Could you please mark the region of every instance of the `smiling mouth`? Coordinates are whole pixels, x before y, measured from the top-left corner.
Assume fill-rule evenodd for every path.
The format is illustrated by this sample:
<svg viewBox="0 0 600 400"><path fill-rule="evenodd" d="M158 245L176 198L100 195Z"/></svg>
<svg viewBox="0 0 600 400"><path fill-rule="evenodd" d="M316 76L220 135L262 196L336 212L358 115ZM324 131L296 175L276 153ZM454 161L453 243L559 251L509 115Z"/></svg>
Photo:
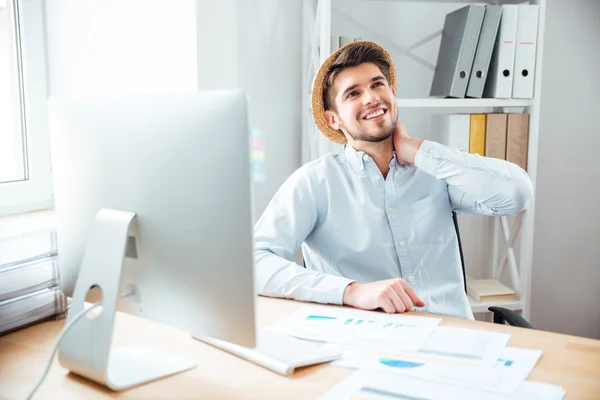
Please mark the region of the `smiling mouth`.
<svg viewBox="0 0 600 400"><path fill-rule="evenodd" d="M376 120L378 119L387 113L387 109L382 108L378 108L374 110L367 113L363 118L365 120Z"/></svg>

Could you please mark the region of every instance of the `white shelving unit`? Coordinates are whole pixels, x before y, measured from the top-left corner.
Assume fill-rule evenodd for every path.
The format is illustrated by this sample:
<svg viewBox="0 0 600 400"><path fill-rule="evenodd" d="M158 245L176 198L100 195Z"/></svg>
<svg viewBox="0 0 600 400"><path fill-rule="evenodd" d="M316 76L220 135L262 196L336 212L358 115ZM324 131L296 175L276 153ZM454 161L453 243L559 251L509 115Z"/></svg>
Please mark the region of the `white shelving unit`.
<svg viewBox="0 0 600 400"><path fill-rule="evenodd" d="M447 108L466 108L473 110L495 108L514 108L531 107L533 104L533 100L529 99L473 99L469 98L463 99L448 99L426 98L399 98L397 101L398 106L405 109L408 108L436 108L440 109Z"/></svg>
<svg viewBox="0 0 600 400"><path fill-rule="evenodd" d="M459 7L467 3L480 4L539 4L539 14L534 95L532 99L451 99L429 98L398 98L397 102L400 109L434 109L447 110L458 109L462 112L522 112L530 114L527 170L535 188L537 174L540 107L546 4L546 0L501 0L497 1L469 0L460 1L450 0L386 0L419 3L454 3ZM518 311L528 320L529 314L534 226L535 195L524 211L517 215L511 228L508 217L493 217L493 241L491 258L487 267L491 268L492 277L498 279L507 267L513 287L517 294L517 301L480 303L469 298L474 313L486 312L490 306L499 306ZM331 151L340 151L342 147L328 141L316 128L312 119L310 107L310 92L314 75L318 68L330 53L330 38L332 30L332 0L309 0L304 0L303 9L303 95L302 104L306 105L303 109L303 161L305 162ZM369 3L375 13L378 5L384 2L364 0ZM413 45L402 49L408 55L417 47ZM348 2L343 0L333 0L336 5ZM519 254L514 253L518 241ZM441 34L441 25L437 34Z"/></svg>

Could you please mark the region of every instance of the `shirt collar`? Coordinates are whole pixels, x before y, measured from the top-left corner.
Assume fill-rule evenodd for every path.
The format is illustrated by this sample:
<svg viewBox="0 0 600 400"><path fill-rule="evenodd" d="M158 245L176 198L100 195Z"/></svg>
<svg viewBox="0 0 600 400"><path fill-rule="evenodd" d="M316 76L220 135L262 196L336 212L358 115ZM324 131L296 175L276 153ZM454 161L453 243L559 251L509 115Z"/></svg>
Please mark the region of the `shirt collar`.
<svg viewBox="0 0 600 400"><path fill-rule="evenodd" d="M345 156L352 169L357 173L361 172L365 169L365 165L369 163L369 162L374 163L373 159L363 151L358 151L349 144L345 144ZM394 151L389 166L392 170L396 165L396 156Z"/></svg>

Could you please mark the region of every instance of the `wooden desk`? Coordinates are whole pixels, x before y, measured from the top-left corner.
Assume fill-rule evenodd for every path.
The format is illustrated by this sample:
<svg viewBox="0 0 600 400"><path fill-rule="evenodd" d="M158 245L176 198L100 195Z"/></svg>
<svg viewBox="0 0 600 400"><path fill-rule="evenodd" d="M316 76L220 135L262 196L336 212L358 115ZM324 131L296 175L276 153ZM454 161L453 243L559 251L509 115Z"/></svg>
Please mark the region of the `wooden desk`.
<svg viewBox="0 0 600 400"><path fill-rule="evenodd" d="M352 370L331 366L327 364L298 370L292 377L287 378L193 339L183 332L129 315L118 314L114 344L118 346L139 342L153 344L175 352L185 354L197 360L198 366L194 369L123 392L113 392L68 372L55 360L49 375L34 399L102 399L111 397L145 399L309 399L317 397L352 373ZM528 379L560 385L565 389L567 399L585 398L590 399L600 399L600 341L578 337L444 317L442 325L474 328L512 333L509 346L539 349L543 351L543 355ZM61 320L42 323L11 334L0 337L0 399L23 399L35 384L47 362L50 350L65 320ZM258 316L261 325L268 326L304 304L299 302L261 297L258 302Z"/></svg>

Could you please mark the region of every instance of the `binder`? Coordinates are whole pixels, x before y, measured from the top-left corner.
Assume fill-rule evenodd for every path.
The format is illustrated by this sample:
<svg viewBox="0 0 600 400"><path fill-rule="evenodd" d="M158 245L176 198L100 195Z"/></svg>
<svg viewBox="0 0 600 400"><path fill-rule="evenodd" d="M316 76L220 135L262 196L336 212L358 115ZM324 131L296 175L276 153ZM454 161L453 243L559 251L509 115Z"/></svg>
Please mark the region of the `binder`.
<svg viewBox="0 0 600 400"><path fill-rule="evenodd" d="M486 157L505 159L506 157L507 133L507 113L488 113L486 121L486 134L485 153Z"/></svg>
<svg viewBox="0 0 600 400"><path fill-rule="evenodd" d="M485 84L488 74L490 62L500 23L502 10L502 6L497 6L487 5L476 50L467 88L466 97L475 98L482 98Z"/></svg>
<svg viewBox="0 0 600 400"><path fill-rule="evenodd" d="M437 97L465 98L469 78L486 7L478 5L469 5L458 9L446 15L442 35L435 71L430 90L430 96Z"/></svg>
<svg viewBox="0 0 600 400"><path fill-rule="evenodd" d="M535 63L537 44L538 18L539 5L518 5L517 32L515 51L515 71L513 83L512 98L518 98L529 99L533 97L535 70Z"/></svg>
<svg viewBox="0 0 600 400"><path fill-rule="evenodd" d="M503 5L499 29L493 51L487 78L484 89L484 98L512 98L513 77L515 54L515 44L517 33L518 5Z"/></svg>
<svg viewBox="0 0 600 400"><path fill-rule="evenodd" d="M455 149L466 152L470 151L469 150L470 122L470 114L434 114L432 117L432 139L435 141Z"/></svg>
<svg viewBox="0 0 600 400"><path fill-rule="evenodd" d="M474 154L478 154L481 156L485 156L486 128L486 114L470 114L470 122L469 153Z"/></svg>
<svg viewBox="0 0 600 400"><path fill-rule="evenodd" d="M529 116L530 115L526 113L509 113L507 123L507 143L506 160L515 163L523 169L527 171L528 151Z"/></svg>

